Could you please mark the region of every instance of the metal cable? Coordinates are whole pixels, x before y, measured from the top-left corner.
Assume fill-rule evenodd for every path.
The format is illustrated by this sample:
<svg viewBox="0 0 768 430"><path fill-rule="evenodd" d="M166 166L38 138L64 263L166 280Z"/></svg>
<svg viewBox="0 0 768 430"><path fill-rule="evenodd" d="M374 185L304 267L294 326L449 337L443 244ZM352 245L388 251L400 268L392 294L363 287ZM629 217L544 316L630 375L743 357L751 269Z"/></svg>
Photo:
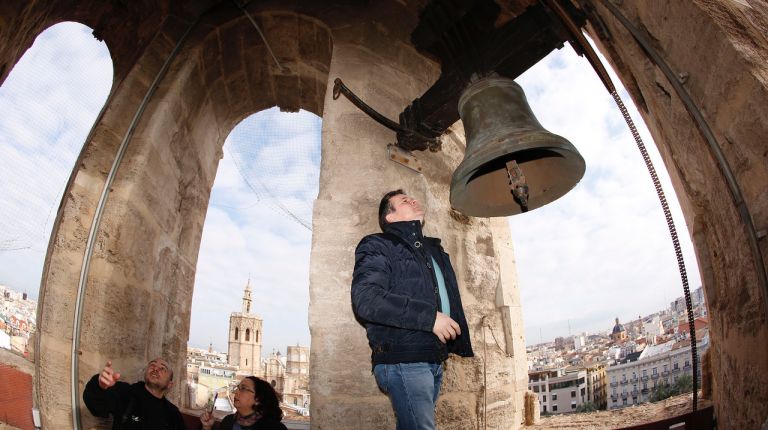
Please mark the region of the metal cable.
<svg viewBox="0 0 768 430"><path fill-rule="evenodd" d="M73 327L73 337L71 351L71 389L72 423L74 429L79 430L82 426L80 414L80 393L78 381L79 371L79 356L80 334L83 312L83 304L91 260L97 235L106 204L112 185L125 153L140 119L171 64L199 19L198 16L188 27L166 59L147 90L143 99L136 111L116 153L115 158L105 181L94 215L87 240L82 263L75 303Z"/></svg>
<svg viewBox="0 0 768 430"><path fill-rule="evenodd" d="M697 411L698 385L698 374L697 367L698 359L694 321L686 268L674 222L666 198L652 162L631 117L628 112L600 59L578 27L559 2L561 0L546 0L546 4L558 15L569 32L574 38L573 43L580 48L617 104L634 138L643 158L652 180L661 204L674 246L685 297L691 341L691 350L693 369L693 411ZM670 73L669 68L650 46L643 41L636 30L617 9L606 0L601 1L633 35L638 42L643 46L655 62L664 70L667 77L672 83L706 137L711 146L716 146L709 138L711 132L698 111L692 103L684 90ZM730 170L725 160L716 157L720 161L729 185ZM736 184L735 189L731 187L732 195L743 203L740 192ZM750 219L746 219L747 230L755 231Z"/></svg>
<svg viewBox="0 0 768 430"><path fill-rule="evenodd" d="M238 7L249 20L255 28L263 41L268 51L272 57L280 72L285 70L279 62L265 36L256 22L252 16L248 12L243 5L241 5L237 0L232 0L234 4Z"/></svg>
<svg viewBox="0 0 768 430"><path fill-rule="evenodd" d="M628 31L663 73L687 109L705 140L724 180L740 218L755 267L756 275L763 291L764 318L768 319L768 272L764 263L763 255L758 242L758 236L749 209L746 204L739 184L721 147L703 115L670 67L654 47L647 35L642 32L627 19L616 6L606 0L599 0Z"/></svg>

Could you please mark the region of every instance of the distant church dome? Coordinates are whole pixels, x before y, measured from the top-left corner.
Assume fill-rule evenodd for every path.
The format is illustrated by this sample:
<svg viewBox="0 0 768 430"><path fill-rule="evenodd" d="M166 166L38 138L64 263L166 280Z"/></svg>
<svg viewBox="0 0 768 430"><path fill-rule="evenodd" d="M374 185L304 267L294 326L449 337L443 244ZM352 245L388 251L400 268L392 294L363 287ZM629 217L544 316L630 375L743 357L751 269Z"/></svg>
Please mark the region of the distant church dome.
<svg viewBox="0 0 768 430"><path fill-rule="evenodd" d="M624 326L620 323L618 317L615 320L615 326L613 327L612 334L618 334L625 331L625 330Z"/></svg>

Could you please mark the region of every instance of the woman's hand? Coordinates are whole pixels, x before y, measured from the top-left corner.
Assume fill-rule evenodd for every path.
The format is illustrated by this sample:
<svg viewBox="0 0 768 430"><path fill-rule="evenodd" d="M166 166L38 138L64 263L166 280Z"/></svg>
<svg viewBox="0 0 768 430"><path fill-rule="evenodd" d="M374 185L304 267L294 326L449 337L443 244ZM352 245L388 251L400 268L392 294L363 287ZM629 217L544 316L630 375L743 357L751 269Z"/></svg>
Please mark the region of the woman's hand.
<svg viewBox="0 0 768 430"><path fill-rule="evenodd" d="M201 423L204 430L211 430L215 421L214 417L213 417L212 413L211 413L207 411L201 415L200 418Z"/></svg>

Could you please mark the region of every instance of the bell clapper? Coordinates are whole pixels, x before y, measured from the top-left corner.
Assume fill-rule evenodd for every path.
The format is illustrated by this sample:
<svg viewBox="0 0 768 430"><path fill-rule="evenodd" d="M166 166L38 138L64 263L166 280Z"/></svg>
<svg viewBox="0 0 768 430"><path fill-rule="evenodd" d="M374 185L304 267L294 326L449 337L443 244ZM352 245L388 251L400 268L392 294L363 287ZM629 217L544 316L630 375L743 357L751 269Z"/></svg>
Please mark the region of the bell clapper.
<svg viewBox="0 0 768 430"><path fill-rule="evenodd" d="M528 206L529 188L526 182L525 176L515 160L511 160L506 163L506 171L509 181L510 190L515 200L520 206L522 212L528 212Z"/></svg>

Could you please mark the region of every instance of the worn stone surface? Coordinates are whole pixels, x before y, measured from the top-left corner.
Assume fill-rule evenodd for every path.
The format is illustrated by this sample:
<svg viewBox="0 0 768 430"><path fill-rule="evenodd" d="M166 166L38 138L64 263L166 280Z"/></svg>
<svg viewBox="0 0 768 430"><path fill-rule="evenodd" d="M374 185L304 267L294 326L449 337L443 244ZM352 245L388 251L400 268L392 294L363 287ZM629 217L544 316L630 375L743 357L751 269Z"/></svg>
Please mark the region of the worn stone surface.
<svg viewBox="0 0 768 430"><path fill-rule="evenodd" d="M41 282L35 386L45 428L72 423L70 388L74 314L81 269L98 202L118 148L160 68L189 24L200 18L140 118L108 194L85 284L76 390L111 357L135 381L145 361L162 354L182 370L198 249L210 192L225 136L245 117L268 107L301 108L323 116L321 187L315 206L310 295L311 304L313 427L331 429L392 428L393 420L387 399L378 391L370 373L364 330L354 320L348 302L354 246L364 234L376 231L375 208L382 193L401 186L425 202L430 211L426 232L440 236L457 269L477 357L448 361L444 394L438 406L440 428L516 428L522 423L526 376L521 305L517 291L512 242L504 221L465 217L448 207L448 184L465 148L460 124L445 135L441 153L417 153L424 166L422 176L386 160L386 146L395 136L343 99L333 101L327 89L337 76L381 113L393 119L440 76L440 67L410 46L410 35L427 0L360 2L260 1L248 5L283 67L281 72L247 18L229 1L96 2L92 0L10 1L0 3L0 77L2 81L40 32L55 22L78 21L90 26L107 43L114 62L115 80L110 98L85 143L58 212ZM766 295L739 211L749 215L758 232L768 231L768 152L764 142L768 126L768 5L754 0L658 0L613 2L648 38L675 73L687 76L683 85L709 126L742 194L743 206L732 198L718 162L669 81L601 2L576 1L587 13L589 31L630 92L654 136L677 190L697 253L710 314L712 393L719 429L758 428L768 417L768 334ZM504 5L502 20L512 19L530 0ZM764 266L768 248L764 233L758 241ZM84 413L86 429L98 424Z"/></svg>
<svg viewBox="0 0 768 430"><path fill-rule="evenodd" d="M689 393L669 398L655 403L647 403L621 409L584 413L554 415L543 417L534 425L525 427L526 430L610 430L636 426L679 416L692 412L692 394ZM700 399L698 409L709 407L713 403ZM720 424L718 418L718 429Z"/></svg>

